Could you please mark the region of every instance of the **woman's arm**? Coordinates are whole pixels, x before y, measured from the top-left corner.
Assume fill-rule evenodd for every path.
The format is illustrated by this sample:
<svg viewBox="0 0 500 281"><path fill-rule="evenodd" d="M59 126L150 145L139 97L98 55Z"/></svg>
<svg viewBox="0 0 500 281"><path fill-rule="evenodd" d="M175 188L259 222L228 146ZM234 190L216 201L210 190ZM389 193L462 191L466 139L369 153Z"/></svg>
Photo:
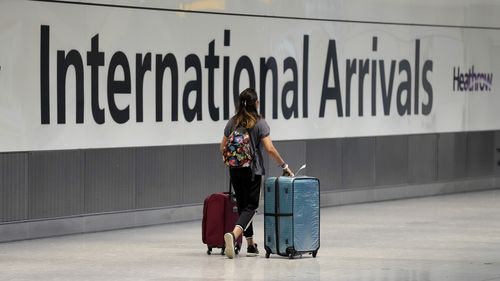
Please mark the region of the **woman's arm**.
<svg viewBox="0 0 500 281"><path fill-rule="evenodd" d="M293 172L292 172L288 166L282 158L277 150L274 146L270 137L271 136L268 136L261 139L262 143L265 149L270 156L274 159L277 164L283 168L284 172L285 172L291 176L294 176Z"/></svg>

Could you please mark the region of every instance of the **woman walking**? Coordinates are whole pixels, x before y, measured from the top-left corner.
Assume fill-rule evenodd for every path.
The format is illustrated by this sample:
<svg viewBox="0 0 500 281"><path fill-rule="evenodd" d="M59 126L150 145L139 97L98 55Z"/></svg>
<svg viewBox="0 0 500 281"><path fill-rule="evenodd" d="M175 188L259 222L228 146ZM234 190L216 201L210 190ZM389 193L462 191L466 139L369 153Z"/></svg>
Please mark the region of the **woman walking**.
<svg viewBox="0 0 500 281"><path fill-rule="evenodd" d="M224 160L229 167L230 177L236 196L238 211L240 216L233 231L224 235L225 245L225 253L228 258L233 258L235 253L235 242L240 235L244 235L247 241L247 256L257 256L259 253L257 246L253 238L253 226L252 221L257 209L259 205L260 189L262 177L265 173L262 154L263 148L283 170L284 174L293 176L293 174L274 146L270 137L270 128L267 123L259 114L257 110L259 102L255 90L248 88L240 94L235 116L230 119L226 125L220 147L221 152Z"/></svg>

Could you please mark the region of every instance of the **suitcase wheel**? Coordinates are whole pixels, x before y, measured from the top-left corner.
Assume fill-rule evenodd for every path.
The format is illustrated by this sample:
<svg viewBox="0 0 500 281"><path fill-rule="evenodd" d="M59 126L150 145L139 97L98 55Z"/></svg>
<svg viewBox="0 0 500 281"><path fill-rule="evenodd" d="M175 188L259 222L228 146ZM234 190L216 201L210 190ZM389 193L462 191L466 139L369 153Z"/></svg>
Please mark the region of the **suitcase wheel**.
<svg viewBox="0 0 500 281"><path fill-rule="evenodd" d="M206 247L208 248L206 253L208 254L206 255L211 255L212 249L211 247Z"/></svg>
<svg viewBox="0 0 500 281"><path fill-rule="evenodd" d="M293 259L297 256L302 257L302 255L293 248L287 248L286 253L288 255L289 259Z"/></svg>
<svg viewBox="0 0 500 281"><path fill-rule="evenodd" d="M312 254L312 255L314 259L317 255L317 251L313 251Z"/></svg>
<svg viewBox="0 0 500 281"><path fill-rule="evenodd" d="M265 257L268 258L270 257L270 252L268 251L266 251Z"/></svg>
<svg viewBox="0 0 500 281"><path fill-rule="evenodd" d="M223 255L225 254L225 247L222 247L221 252L220 254Z"/></svg>

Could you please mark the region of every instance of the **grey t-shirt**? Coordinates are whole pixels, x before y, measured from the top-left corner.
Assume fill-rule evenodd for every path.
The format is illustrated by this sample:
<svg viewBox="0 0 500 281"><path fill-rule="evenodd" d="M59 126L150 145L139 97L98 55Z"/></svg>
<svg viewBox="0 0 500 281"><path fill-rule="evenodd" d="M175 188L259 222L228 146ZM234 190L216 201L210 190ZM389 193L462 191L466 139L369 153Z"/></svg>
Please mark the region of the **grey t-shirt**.
<svg viewBox="0 0 500 281"><path fill-rule="evenodd" d="M253 167L254 173L257 175L265 175L265 170L263 162L263 158L262 153L263 149L262 138L269 136L270 132L270 128L264 118L260 118L257 122L253 128L248 129L253 147L253 151L255 151L255 161ZM224 130L224 134L227 138L235 128L235 123L232 118L231 118L226 125Z"/></svg>

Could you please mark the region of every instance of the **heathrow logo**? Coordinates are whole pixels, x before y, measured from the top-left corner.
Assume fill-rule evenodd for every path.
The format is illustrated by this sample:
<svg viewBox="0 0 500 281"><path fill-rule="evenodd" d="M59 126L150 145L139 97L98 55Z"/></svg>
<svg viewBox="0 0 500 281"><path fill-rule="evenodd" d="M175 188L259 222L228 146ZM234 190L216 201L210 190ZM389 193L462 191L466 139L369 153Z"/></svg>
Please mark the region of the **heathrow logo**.
<svg viewBox="0 0 500 281"><path fill-rule="evenodd" d="M477 72L475 70L474 65L463 73L460 67L453 67L453 91L466 92L489 92L492 90L493 78L493 73Z"/></svg>

